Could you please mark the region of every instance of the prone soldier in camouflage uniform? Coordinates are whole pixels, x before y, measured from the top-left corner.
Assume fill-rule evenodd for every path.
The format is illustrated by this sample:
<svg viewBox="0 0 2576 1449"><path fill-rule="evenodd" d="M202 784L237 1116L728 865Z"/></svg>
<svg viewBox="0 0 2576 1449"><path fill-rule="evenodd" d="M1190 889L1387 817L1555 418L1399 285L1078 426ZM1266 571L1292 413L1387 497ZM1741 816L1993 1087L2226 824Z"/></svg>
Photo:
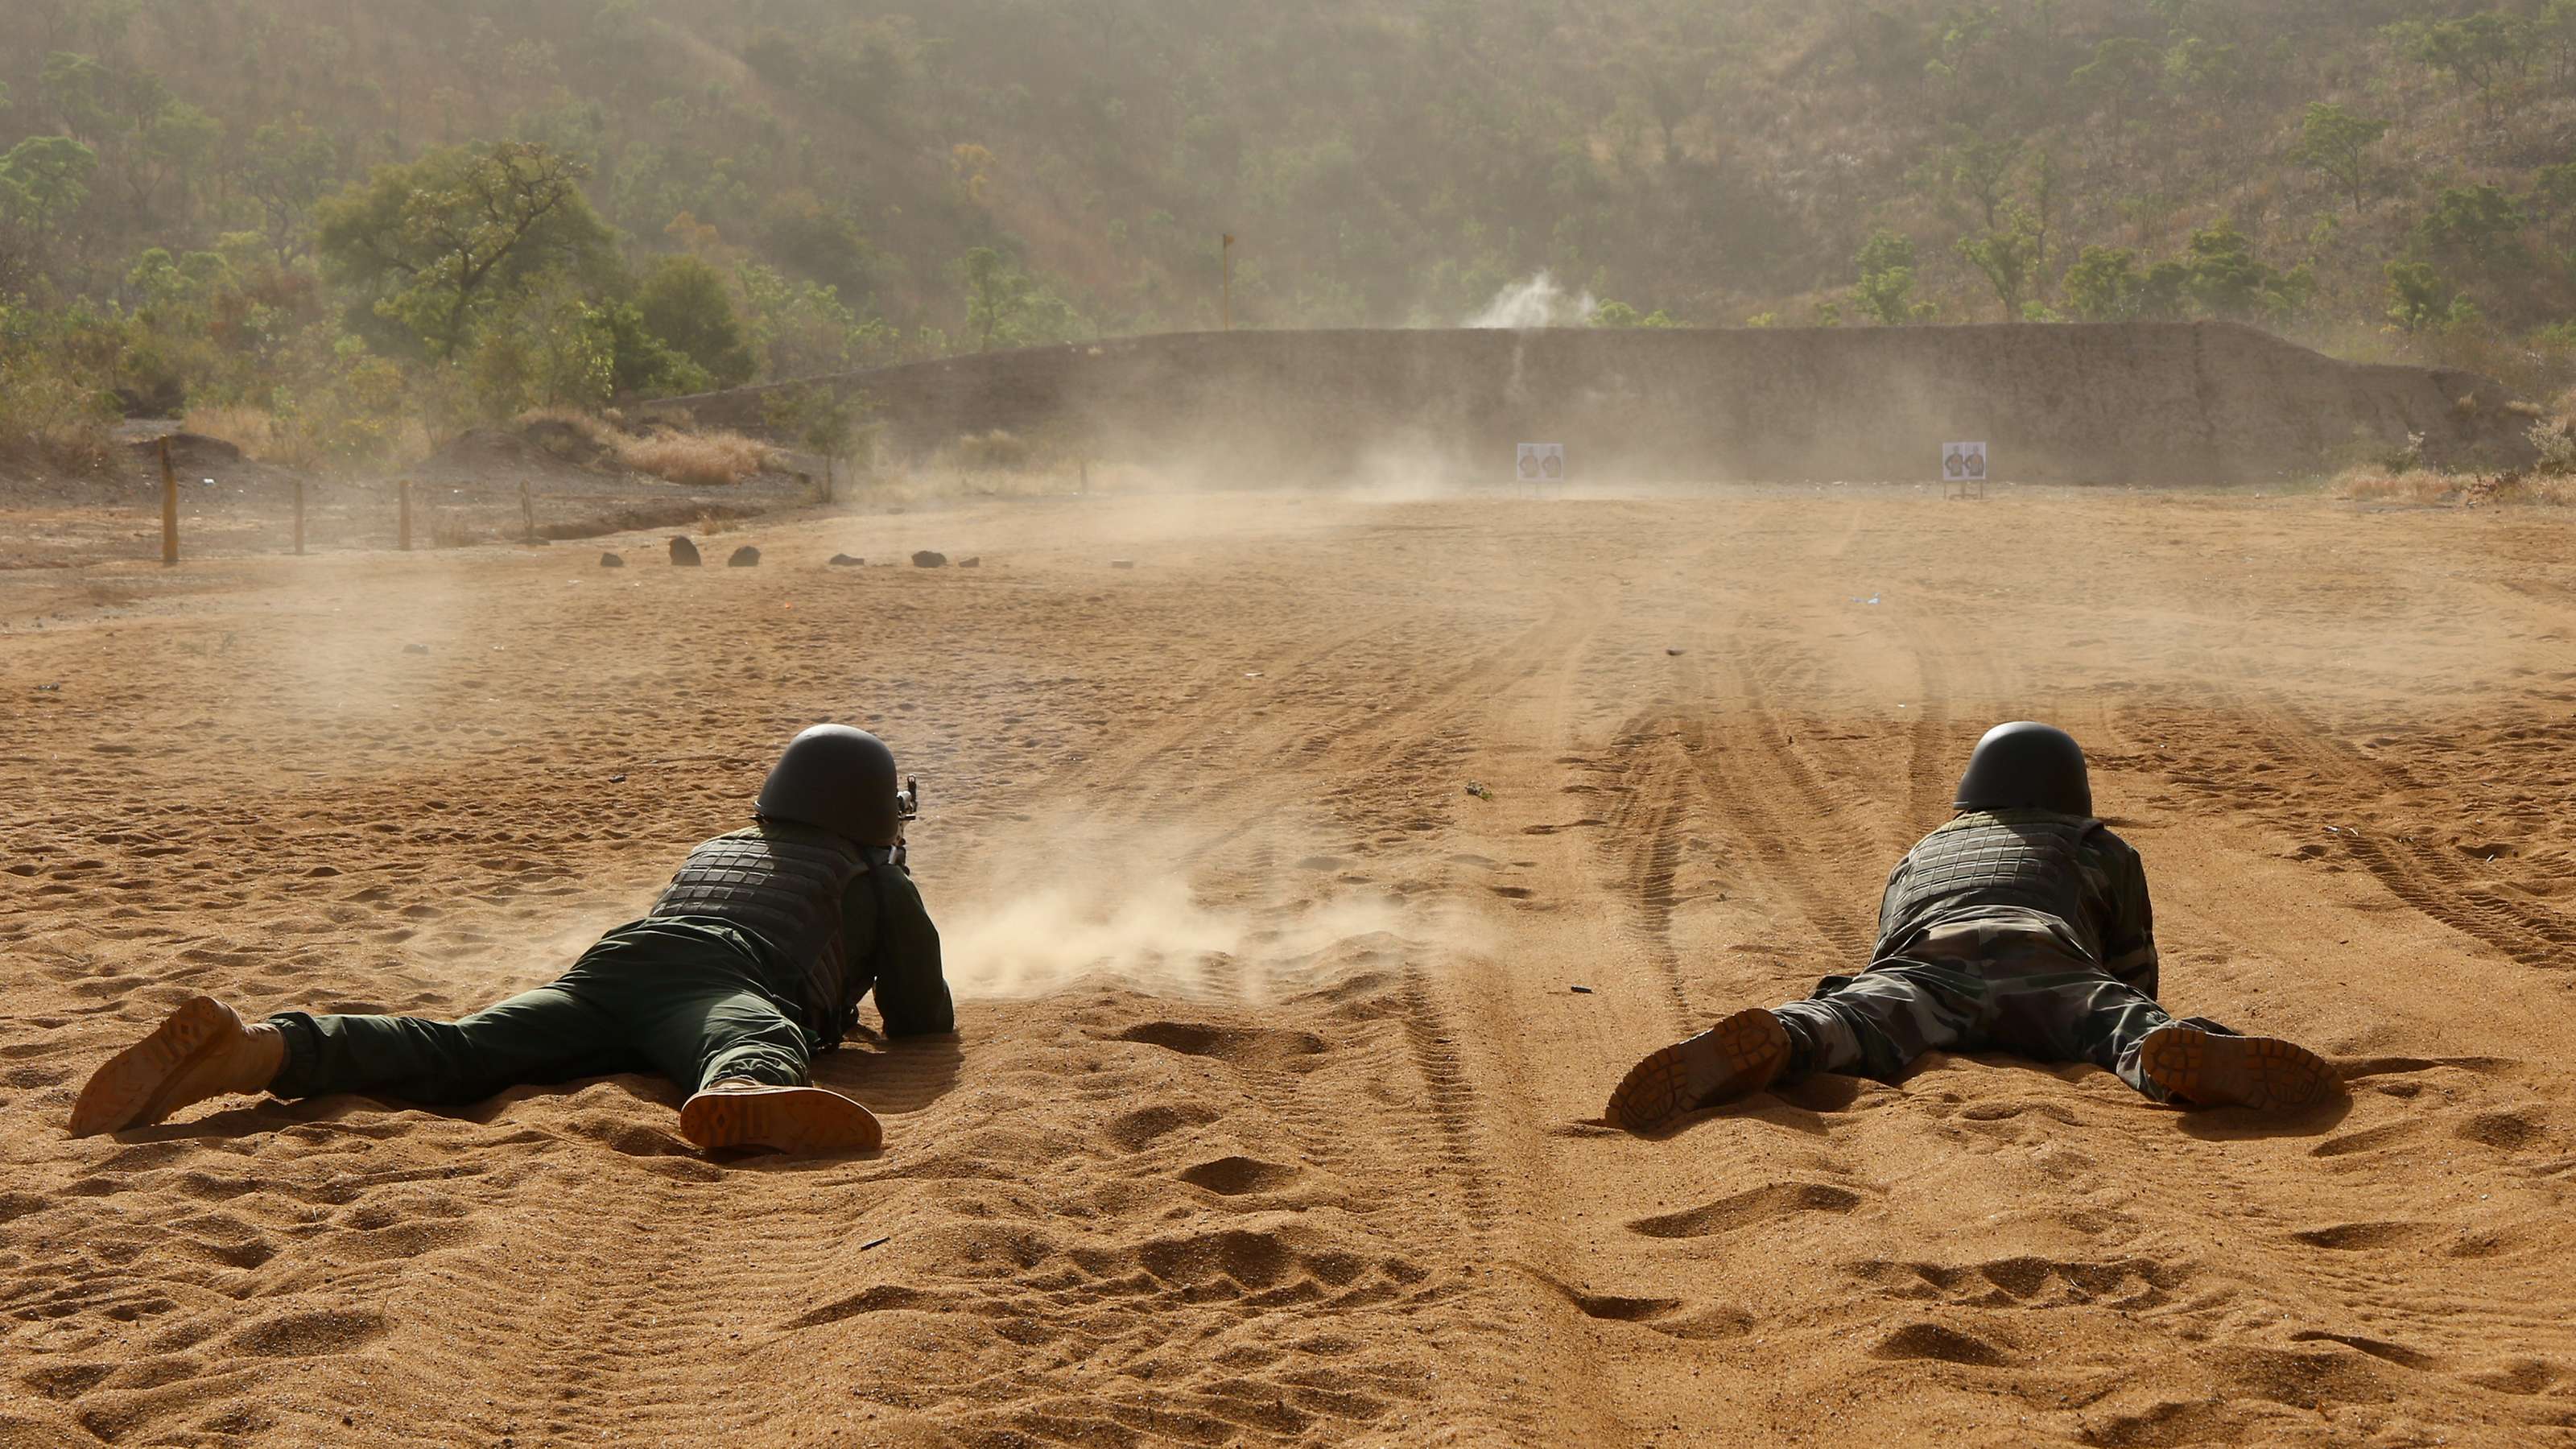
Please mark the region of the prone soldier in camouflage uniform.
<svg viewBox="0 0 2576 1449"><path fill-rule="evenodd" d="M611 929L560 979L452 1023L412 1017L280 1014L251 1025L214 997L197 996L94 1074L73 1107L75 1137L151 1124L186 1105L228 1093L270 1092L288 1098L355 1092L431 1106L476 1102L509 1087L649 1068L690 1092L679 1116L682 1135L701 1148L763 1147L790 1152L872 1151L882 1139L878 1120L859 1102L809 1084L808 1063L856 1026L858 998L872 990L889 1037L950 1032L954 1021L935 931L899 854L901 819L894 756L870 733L830 724L800 733L770 772L756 801L754 825L698 845L644 919Z"/></svg>
<svg viewBox="0 0 2576 1449"><path fill-rule="evenodd" d="M1808 1000L1735 1013L1699 1035L1649 1055L1625 1076L1610 1099L1608 1119L1633 1131L1812 1072L1849 1072L1892 1081L1927 1051L2005 1050L2045 1062L2088 1061L2114 1073L2152 1101L2286 1110L2316 1101L2335 1084L2334 1073L2317 1055L2284 1040L2240 1036L2205 1017L2178 1021L2157 1004L2158 961L2143 867L2136 852L2093 817L2089 781L2080 747L2069 735L2043 724L1998 725L1982 739L1958 788L1955 817L1915 846L1888 878L1872 962L1860 975L1826 977Z"/></svg>

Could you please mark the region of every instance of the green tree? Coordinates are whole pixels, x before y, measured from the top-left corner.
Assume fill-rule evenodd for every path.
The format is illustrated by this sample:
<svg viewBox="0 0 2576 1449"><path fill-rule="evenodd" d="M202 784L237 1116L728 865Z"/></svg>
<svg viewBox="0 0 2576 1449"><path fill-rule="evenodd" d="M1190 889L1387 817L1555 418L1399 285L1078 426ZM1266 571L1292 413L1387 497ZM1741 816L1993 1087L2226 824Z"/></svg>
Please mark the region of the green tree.
<svg viewBox="0 0 2576 1449"><path fill-rule="evenodd" d="M2115 322L2136 319L2143 282L2135 253L2129 249L2088 244L2062 281L2066 303L2079 319L2090 322Z"/></svg>
<svg viewBox="0 0 2576 1449"><path fill-rule="evenodd" d="M2260 260L2251 242L2229 218L2215 225L2194 233L2185 260L2188 271L2186 294L2208 314L2224 318L2285 320L2303 309L2315 286L2305 265L2284 274Z"/></svg>
<svg viewBox="0 0 2576 1449"><path fill-rule="evenodd" d="M2391 34L2406 57L2451 77L2463 92L2476 91L2491 122L2496 117L2499 90L2509 71L2518 74L2527 62L2537 33L2530 19L2502 12L2489 12L2460 18L2434 21L2408 20L2391 27Z"/></svg>
<svg viewBox="0 0 2576 1449"><path fill-rule="evenodd" d="M2131 125L2158 94L2163 65L2162 55L2152 42L2133 36L2117 36L2097 42L2090 60L2069 76L2077 92L2092 99L2107 116L2116 147L2125 149Z"/></svg>
<svg viewBox="0 0 2576 1449"><path fill-rule="evenodd" d="M2563 85L2576 82L2576 0L2550 0L2537 23L2537 37L2548 45L2554 53L2558 81Z"/></svg>
<svg viewBox="0 0 2576 1449"><path fill-rule="evenodd" d="M2300 138L2290 152L2290 160L2326 175L2350 196L2355 214L2361 210L2370 167L2368 151L2388 130L2387 122L2355 115L2337 104L2310 102L2306 109Z"/></svg>
<svg viewBox="0 0 2576 1449"><path fill-rule="evenodd" d="M2420 260L2390 262L2385 269L2389 302L2388 316L2410 334L2436 326L2448 318L2457 299L2457 292L2429 263Z"/></svg>
<svg viewBox="0 0 2576 1449"><path fill-rule="evenodd" d="M1954 145L1943 156L1943 174L1956 195L1976 203L1988 231L1998 227L1998 214L2008 192L2010 178L2022 155L2024 143L2018 136L1992 140L1973 138Z"/></svg>
<svg viewBox="0 0 2576 1449"><path fill-rule="evenodd" d="M2017 205L2006 210L2003 225L1980 236L1960 238L1954 249L1987 279L2003 306L2006 320L2016 320L2022 315L2028 289L2041 264L2040 244L2031 212Z"/></svg>
<svg viewBox="0 0 2576 1449"><path fill-rule="evenodd" d="M1035 289L1033 281L992 247L971 248L960 260L959 270L967 291L968 330L977 337L977 351L991 351L996 337L1012 334Z"/></svg>
<svg viewBox="0 0 2576 1449"><path fill-rule="evenodd" d="M2170 259L2149 267L2140 279L2136 295L2135 314L2138 320L2169 321L2183 319L2191 271L2190 264L2177 259Z"/></svg>
<svg viewBox="0 0 2576 1449"><path fill-rule="evenodd" d="M697 256L684 255L662 258L645 276L634 301L644 325L656 337L703 369L715 387L732 387L750 381L758 365L721 273Z"/></svg>
<svg viewBox="0 0 2576 1449"><path fill-rule="evenodd" d="M1906 235L1883 228L1873 232L1860 249L1856 259L1860 279L1852 292L1854 302L1874 321L1883 325L1898 325L1921 319L1920 307L1909 300L1916 281L1914 243Z"/></svg>
<svg viewBox="0 0 2576 1449"><path fill-rule="evenodd" d="M291 370L293 381L279 384L270 397L296 457L308 463L360 464L384 458L395 450L408 422L416 418L411 381L392 359L372 354L362 338L325 328L302 344L307 353Z"/></svg>
<svg viewBox="0 0 2576 1449"><path fill-rule="evenodd" d="M2576 231L2576 160L2543 168L2535 177L2533 189L2521 201L2521 207L2536 219L2548 224L2559 239L2566 239L2571 231Z"/></svg>
<svg viewBox="0 0 2576 1449"><path fill-rule="evenodd" d="M632 302L618 301L601 304L604 320L609 329L612 351L612 395L628 397L656 397L701 392L715 386L709 374L688 356L669 346L647 326L641 310Z"/></svg>
<svg viewBox="0 0 2576 1449"><path fill-rule="evenodd" d="M1660 308L1649 314L1639 314L1634 307L1622 302L1613 300L1600 303L1586 320L1589 326L1606 329L1660 329L1679 328L1682 324Z"/></svg>
<svg viewBox="0 0 2576 1449"><path fill-rule="evenodd" d="M278 264L284 267L302 257L309 248L308 222L319 203L337 187L337 152L329 138L297 117L260 126L249 139L240 178L241 189L260 209L262 232Z"/></svg>
<svg viewBox="0 0 2576 1449"><path fill-rule="evenodd" d="M874 404L853 390L813 384L772 395L764 404L765 421L826 461L826 490L837 486L837 465L856 456L877 431L867 420Z"/></svg>
<svg viewBox="0 0 2576 1449"><path fill-rule="evenodd" d="M47 231L85 202L89 193L87 184L99 164L94 150L67 136L39 136L24 138L0 156L0 211L38 232Z"/></svg>
<svg viewBox="0 0 2576 1449"><path fill-rule="evenodd" d="M196 105L169 99L148 115L138 117L127 138L125 176L129 199L138 214L147 213L163 186L175 180L182 189L182 205L195 179L209 169L209 160L222 141L223 127Z"/></svg>
<svg viewBox="0 0 2576 1449"><path fill-rule="evenodd" d="M554 276L529 286L479 315L465 369L483 415L493 419L507 418L529 407L594 409L609 401L616 377L616 334L608 309L585 294L585 289L570 277Z"/></svg>
<svg viewBox="0 0 2576 1449"><path fill-rule="evenodd" d="M2518 202L2494 184L2483 184L2473 187L2443 189L2432 208L2414 227L2414 240L2420 249L2453 265L2494 274L2508 269L2518 256L2517 238L2526 220Z"/></svg>
<svg viewBox="0 0 2576 1449"><path fill-rule="evenodd" d="M958 273L966 291L968 331L977 336L977 351L991 351L996 345L1015 346L1075 336L1081 321L1071 308L993 247L975 247L958 260Z"/></svg>
<svg viewBox="0 0 2576 1449"><path fill-rule="evenodd" d="M39 84L48 106L70 135L95 143L107 139L115 129L109 94L114 82L108 68L93 56L57 50L46 55L40 70Z"/></svg>
<svg viewBox="0 0 2576 1449"><path fill-rule="evenodd" d="M837 289L829 285L792 281L770 267L747 263L737 269L750 337L762 360L763 370L771 379L787 379L847 371L860 366L889 360L900 339L894 329L878 318L860 319L841 301Z"/></svg>
<svg viewBox="0 0 2576 1449"><path fill-rule="evenodd" d="M2068 305L2081 320L2107 322L2142 320L2176 320L2184 316L2187 288L2191 278L2190 264L2171 259L2141 270L2137 255L2129 249L2087 245L2063 281Z"/></svg>
<svg viewBox="0 0 2576 1449"><path fill-rule="evenodd" d="M533 142L502 142L429 152L413 163L379 166L366 181L323 203L317 215L317 246L339 275L372 294L376 314L399 323L434 356L454 356L461 350L479 317L533 277L558 271L586 279L602 279L615 271L608 232L579 189L587 166Z"/></svg>

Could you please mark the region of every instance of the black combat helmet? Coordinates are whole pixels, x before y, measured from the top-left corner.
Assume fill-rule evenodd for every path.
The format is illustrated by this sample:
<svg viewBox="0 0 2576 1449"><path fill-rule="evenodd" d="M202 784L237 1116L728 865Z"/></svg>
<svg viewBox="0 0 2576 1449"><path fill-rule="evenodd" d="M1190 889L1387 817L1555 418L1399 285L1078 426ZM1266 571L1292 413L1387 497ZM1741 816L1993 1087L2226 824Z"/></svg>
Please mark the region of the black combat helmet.
<svg viewBox="0 0 2576 1449"><path fill-rule="evenodd" d="M825 724L806 729L792 740L768 775L756 799L756 812L764 818L802 823L832 831L862 845L892 847L899 839L897 766L891 749L873 734L845 725Z"/></svg>
<svg viewBox="0 0 2576 1449"><path fill-rule="evenodd" d="M1998 724L1981 737L1958 787L1954 806L1961 810L2041 809L2071 816L2090 817L2092 802L2084 754L2074 737L2059 728L2032 722Z"/></svg>

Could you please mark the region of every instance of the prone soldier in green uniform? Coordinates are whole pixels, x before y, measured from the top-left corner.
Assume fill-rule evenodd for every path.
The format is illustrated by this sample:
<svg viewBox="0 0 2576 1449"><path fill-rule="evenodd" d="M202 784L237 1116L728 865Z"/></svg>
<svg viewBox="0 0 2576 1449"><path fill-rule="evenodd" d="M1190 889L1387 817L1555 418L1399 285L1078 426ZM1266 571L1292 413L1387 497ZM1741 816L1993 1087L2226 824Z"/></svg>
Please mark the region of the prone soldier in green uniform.
<svg viewBox="0 0 2576 1449"><path fill-rule="evenodd" d="M2094 817L2086 763L2076 740L2059 729L2025 722L1999 725L1982 738L1958 787L1955 817L1914 846L1888 878L1872 962L1860 975L1827 977L1807 1000L1732 1014L1707 1031L1650 1054L1627 1073L1610 1098L1608 1119L1633 1131L1649 1130L1674 1116L1814 1072L1845 1072L1891 1082L1927 1051L2003 1050L2044 1062L2089 1061L2117 1075L2152 1101L2279 1110L2307 1106L2335 1087L2336 1075L2316 1054L2285 1040L2240 1036L2208 1018L2175 1019L2157 1003L2158 962L2143 866L2136 852Z"/></svg>
<svg viewBox="0 0 2576 1449"><path fill-rule="evenodd" d="M834 1048L856 1023L858 998L872 991L889 1037L945 1033L955 1028L935 930L904 863L900 832L907 803L891 751L872 734L828 724L798 734L763 782L752 826L699 844L644 918L610 930L560 979L454 1022L407 1017L281 1013L251 1025L214 997L197 996L93 1074L71 1111L75 1137L156 1123L180 1108L223 1094L268 1092L287 1099L355 1092L429 1106L477 1102L509 1087L635 1070L659 1071L690 1093L680 1111L681 1134L700 1148L761 1147L796 1153L871 1151L881 1143L880 1123L860 1102L808 1083L811 1057Z"/></svg>

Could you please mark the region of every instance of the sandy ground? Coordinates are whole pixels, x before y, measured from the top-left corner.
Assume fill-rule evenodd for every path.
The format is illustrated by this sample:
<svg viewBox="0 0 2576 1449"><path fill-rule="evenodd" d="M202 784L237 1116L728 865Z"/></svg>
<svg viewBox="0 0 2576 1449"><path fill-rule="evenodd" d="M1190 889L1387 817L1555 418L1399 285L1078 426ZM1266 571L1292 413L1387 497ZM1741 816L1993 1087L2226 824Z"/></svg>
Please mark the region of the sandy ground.
<svg viewBox="0 0 2576 1449"><path fill-rule="evenodd" d="M745 527L760 569L594 568L592 551L483 549L0 571L0 1444L1869 1444L2576 1443L2576 1090L2569 1073L2576 526L2552 517L2104 493L1945 503L1921 491L1800 490L1677 501L1087 500ZM118 1139L67 1140L60 1123L89 1068L192 991L248 1007L460 1012L550 975L594 933L640 910L690 843L736 823L774 748L827 717L880 728L925 783L916 862L962 997L957 1041L851 1044L820 1071L886 1115L890 1149L873 1160L706 1162L676 1137L671 1086L635 1076L517 1092L459 1114L351 1098L211 1106ZM1931 824L1981 727L2020 715L2063 722L2093 747L2101 805L2149 862L2173 1006L2311 1042L2347 1069L2350 1100L2286 1121L2155 1109L2095 1070L1937 1057L1897 1086L1822 1077L1641 1141L1595 1120L1630 1059L1735 1006L1790 998L1861 957L1886 866ZM833 551L891 557L920 546L984 557L981 570L824 569Z"/></svg>

